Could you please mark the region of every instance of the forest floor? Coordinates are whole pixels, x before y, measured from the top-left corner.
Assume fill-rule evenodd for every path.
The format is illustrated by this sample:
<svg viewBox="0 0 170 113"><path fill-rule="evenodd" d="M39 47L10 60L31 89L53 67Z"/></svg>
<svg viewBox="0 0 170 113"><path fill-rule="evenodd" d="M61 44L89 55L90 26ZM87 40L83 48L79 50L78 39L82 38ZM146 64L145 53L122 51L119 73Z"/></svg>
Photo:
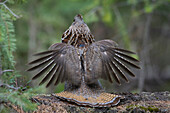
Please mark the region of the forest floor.
<svg viewBox="0 0 170 113"><path fill-rule="evenodd" d="M35 113L46 112L54 112L58 113L60 112L64 113L71 112L78 112L76 113L83 112L95 113L102 112L100 113L105 112L109 113L120 112L120 113L125 112L129 113L130 112L136 113L139 112L155 112L170 113L170 92L166 91L168 92L153 92L155 93L147 92L143 92L139 94L138 93L134 94L130 93L122 93L118 94L121 95L125 97L125 98L121 100L121 101L118 105L113 107L99 108L82 107L80 106L74 105L70 103L61 101L58 99L50 95L45 95L37 96L31 99L35 102L40 103L40 104L37 111L35 111Z"/></svg>
<svg viewBox="0 0 170 113"><path fill-rule="evenodd" d="M102 112L109 113L123 113L121 112L127 113L131 112L132 113L143 113L147 112L147 113L151 112L166 113L170 113L170 92L166 91L167 92L156 92L152 93L150 92L134 93L136 94L128 93L120 93L118 94L125 97L125 98L121 100L119 104L113 107L98 108L94 108L88 107L78 106L72 103L62 101L55 97L51 95L45 95L47 94L42 95L38 95L30 99L33 101L39 104L38 109L33 113L65 113L69 112L74 113L80 113L78 112L85 113L104 113ZM18 109L17 112L21 112L23 113L23 111Z"/></svg>

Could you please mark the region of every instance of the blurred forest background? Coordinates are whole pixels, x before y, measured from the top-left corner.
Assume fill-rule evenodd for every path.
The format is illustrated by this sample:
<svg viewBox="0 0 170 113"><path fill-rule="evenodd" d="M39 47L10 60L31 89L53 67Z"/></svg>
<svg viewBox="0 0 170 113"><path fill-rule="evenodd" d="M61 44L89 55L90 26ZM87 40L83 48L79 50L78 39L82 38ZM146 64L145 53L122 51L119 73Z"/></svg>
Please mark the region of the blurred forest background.
<svg viewBox="0 0 170 113"><path fill-rule="evenodd" d="M86 23L89 27L96 40L111 39L117 42L121 48L125 48L137 52L137 55L133 56L140 60L141 70L135 70L136 78L129 78L131 83L122 83L121 87L116 84L111 84L106 81L102 80L101 81L106 91L111 92L127 92L156 91L170 91L170 62L169 58L170 54L170 0L54 0L5 0L0 0L0 93L0 98L11 101L19 105L24 106L23 103L26 102L28 106L23 109L28 110L33 109L35 105L30 106L29 100L24 100L25 97L28 97L34 93L42 93L59 92L64 89L63 84L57 86L51 86L48 90L43 86L38 87L38 80L34 81L30 81L34 73L29 73L24 70L28 70L28 65L26 65L29 61L34 59L33 54L42 51L47 50L50 45L61 41L62 34L71 24L75 15L78 14L82 14ZM8 94L8 98L7 98L4 94Z"/></svg>

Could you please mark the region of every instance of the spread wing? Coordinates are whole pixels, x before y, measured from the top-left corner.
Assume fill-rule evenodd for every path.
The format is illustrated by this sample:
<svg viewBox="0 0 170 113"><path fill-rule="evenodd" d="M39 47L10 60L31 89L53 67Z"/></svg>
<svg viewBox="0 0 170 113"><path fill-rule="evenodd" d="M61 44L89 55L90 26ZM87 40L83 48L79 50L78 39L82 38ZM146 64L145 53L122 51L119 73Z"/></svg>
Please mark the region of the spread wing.
<svg viewBox="0 0 170 113"><path fill-rule="evenodd" d="M132 52L127 50L118 48L117 44L114 41L110 40L101 40L90 45L87 50L86 55L86 60L85 58L86 63L86 67L87 73L85 78L86 82L91 83L95 80L99 78L106 79L104 80L108 80L112 83L113 83L113 79L119 84L120 84L120 80L119 77L123 78L127 83L128 81L128 80L125 74L125 73L133 77L135 76L129 68L130 67L137 68L139 69L140 67L135 63L139 62L138 60L128 55L129 54L136 54Z"/></svg>
<svg viewBox="0 0 170 113"><path fill-rule="evenodd" d="M39 56L41 57L29 63L30 65L35 64L32 68L28 69L28 71L32 71L37 69L41 69L40 70L32 79L35 79L39 77L44 75L44 76L40 83L41 84L45 83L47 80L48 82L46 86L47 87L53 83L56 85L60 82L69 81L74 84L80 84L80 63L79 56L78 56L76 48L73 47L73 46L62 43L56 43L50 47L48 51L46 51L39 53L35 54L35 56Z"/></svg>

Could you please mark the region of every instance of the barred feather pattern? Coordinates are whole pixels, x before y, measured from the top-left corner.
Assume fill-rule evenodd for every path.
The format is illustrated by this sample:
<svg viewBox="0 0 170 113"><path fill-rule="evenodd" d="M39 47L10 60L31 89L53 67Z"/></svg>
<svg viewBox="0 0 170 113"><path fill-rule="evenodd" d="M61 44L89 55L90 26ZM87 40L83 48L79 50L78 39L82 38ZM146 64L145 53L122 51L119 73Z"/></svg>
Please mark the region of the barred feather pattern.
<svg viewBox="0 0 170 113"><path fill-rule="evenodd" d="M86 24L84 22L81 15L77 15L74 20L74 21L70 27L63 33L62 38L62 43L66 43L72 45L76 47L78 47L82 44L85 44L86 46L86 47L93 42L95 42L94 36L91 34L90 30Z"/></svg>
<svg viewBox="0 0 170 113"><path fill-rule="evenodd" d="M131 76L131 77L135 77L135 75L130 68L134 68L141 69L138 65L139 61L131 56L131 55L136 53L123 49L119 48L117 43L111 40L107 40L95 41L94 37L91 33L89 28L84 22L82 16L78 14L76 15L72 24L62 35L62 43L57 43L50 46L49 50L35 54L35 56L39 56L39 58L35 60L30 62L29 64L34 66L27 71L39 70L37 74L32 79L38 79L36 78L43 77L39 84L47 83L47 88L52 84L56 85L61 82L65 82L65 92L61 94L57 94L56 97L62 100L73 101L79 105L84 105L84 103L88 106L103 106L103 105L107 106L107 102L110 105L117 105L120 99L120 96L111 95L111 100L106 99L106 103L98 103L94 105L90 102L95 99L93 99L86 102L79 102L81 101L79 96L83 95L83 101L86 100L86 97L91 98L91 96L95 98L100 97L96 102L103 98L103 99L107 98L103 95L107 95L102 88L101 84L99 83L98 79L103 79L107 80L113 84L114 81L121 85L120 77L127 82L129 82L127 74ZM70 94L74 95L73 99L67 98ZM115 102L114 99L118 99ZM64 96L64 94L68 96Z"/></svg>

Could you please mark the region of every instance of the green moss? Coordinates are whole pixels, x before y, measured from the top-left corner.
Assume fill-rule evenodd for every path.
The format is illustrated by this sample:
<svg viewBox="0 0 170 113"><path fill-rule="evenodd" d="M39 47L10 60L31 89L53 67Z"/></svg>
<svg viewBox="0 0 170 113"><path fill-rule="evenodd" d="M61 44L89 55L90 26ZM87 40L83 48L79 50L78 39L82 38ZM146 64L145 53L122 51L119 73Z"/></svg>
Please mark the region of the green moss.
<svg viewBox="0 0 170 113"><path fill-rule="evenodd" d="M151 112L158 112L159 110L159 109L155 107L150 107L149 105L148 110Z"/></svg>
<svg viewBox="0 0 170 113"><path fill-rule="evenodd" d="M127 106L126 109L132 110L136 108L138 108L145 111L146 113L147 111L154 112L159 112L159 109L157 107L153 106L143 107L145 106L133 105L134 104Z"/></svg>
<svg viewBox="0 0 170 113"><path fill-rule="evenodd" d="M140 109L145 110L145 113L148 109L147 108L143 106L139 106Z"/></svg>

